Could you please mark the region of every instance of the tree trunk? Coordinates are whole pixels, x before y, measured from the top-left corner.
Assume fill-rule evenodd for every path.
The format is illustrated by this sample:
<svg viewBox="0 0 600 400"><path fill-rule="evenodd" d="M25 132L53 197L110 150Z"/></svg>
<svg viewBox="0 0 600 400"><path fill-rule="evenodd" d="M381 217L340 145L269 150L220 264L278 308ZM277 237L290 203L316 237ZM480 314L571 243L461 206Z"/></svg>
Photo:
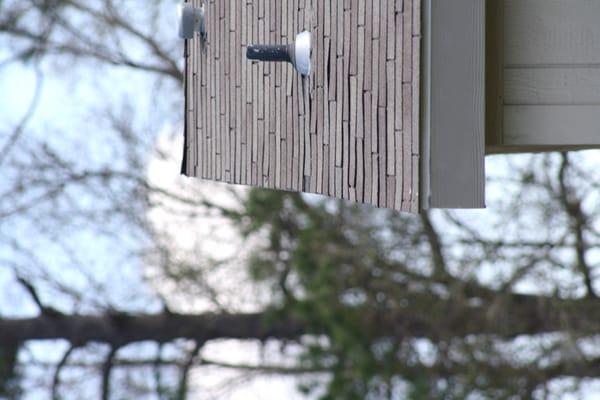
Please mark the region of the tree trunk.
<svg viewBox="0 0 600 400"><path fill-rule="evenodd" d="M97 316L65 315L46 315L25 319L0 319L0 344L20 343L30 340L65 339L77 346L90 342L99 342L117 346L143 341L169 342L179 338L193 339L202 342L215 339L293 339L305 334L320 334L325 333L312 330L302 321L267 313L233 314L214 314L210 313L193 315L164 313L160 314L108 314ZM497 300L478 306L471 306L449 299L445 301L432 296L427 303L415 302L414 306L402 307L382 313L365 312L356 325L347 327L355 330L375 326L382 336L422 337L437 338L441 336L462 337L471 334L488 334L508 338L520 335L530 335L568 330L584 335L600 332L600 322L594 317L600 307L600 299L562 300L540 296L498 294ZM428 310L423 310L424 303Z"/></svg>
<svg viewBox="0 0 600 400"><path fill-rule="evenodd" d="M92 341L118 346L141 341L169 342L178 338L194 339L201 342L220 338L243 339L264 339L272 337L286 339L293 339L304 333L305 329L298 323L292 320L269 322L267 314L210 314L188 315L164 313L152 315L148 314L129 315L125 314L93 316L67 315L48 316L42 315L34 318L22 319L0 319L0 344L21 342L31 340L44 340L65 339L76 345L82 345Z"/></svg>

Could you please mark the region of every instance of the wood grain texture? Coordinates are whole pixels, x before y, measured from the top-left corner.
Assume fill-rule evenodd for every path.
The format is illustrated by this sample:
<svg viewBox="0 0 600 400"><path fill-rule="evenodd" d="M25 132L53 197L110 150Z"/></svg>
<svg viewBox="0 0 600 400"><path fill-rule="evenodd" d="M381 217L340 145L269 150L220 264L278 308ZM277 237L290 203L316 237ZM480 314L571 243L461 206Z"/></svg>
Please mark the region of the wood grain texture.
<svg viewBox="0 0 600 400"><path fill-rule="evenodd" d="M197 35L186 44L186 119L185 174L205 179L275 189L317 193L361 203L418 213L419 172L419 111L421 16L420 0L389 1L385 0L262 0L226 1L204 0L207 17L207 44L201 49ZM247 45L261 43L288 44L304 29L312 31L312 76L302 79L290 64L272 64L247 61L245 55ZM195 5L202 5L203 0L192 0Z"/></svg>

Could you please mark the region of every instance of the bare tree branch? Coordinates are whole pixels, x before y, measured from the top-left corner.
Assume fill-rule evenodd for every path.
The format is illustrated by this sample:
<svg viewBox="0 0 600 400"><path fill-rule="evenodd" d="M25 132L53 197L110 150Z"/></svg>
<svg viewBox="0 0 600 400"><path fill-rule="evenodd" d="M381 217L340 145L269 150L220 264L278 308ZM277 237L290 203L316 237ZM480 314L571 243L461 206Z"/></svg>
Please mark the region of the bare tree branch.
<svg viewBox="0 0 600 400"><path fill-rule="evenodd" d="M434 227L431 221L429 211L422 213L420 216L423 226L424 233L428 240L430 246L432 258L434 275L439 278L444 278L448 277L448 272L445 258L443 252L443 247L441 239Z"/></svg>
<svg viewBox="0 0 600 400"><path fill-rule="evenodd" d="M162 383L162 377L161 368L165 363L164 359L163 361L162 354L163 344L159 342L156 357L152 363L154 376L156 393L159 400L163 400L165 391ZM118 359L120 360L115 360L115 365L123 366L122 360Z"/></svg>
<svg viewBox="0 0 600 400"><path fill-rule="evenodd" d="M66 315L55 318L38 317L25 319L0 319L0 343L13 343L18 341L64 339L68 340L75 345L81 345L92 342L96 342L119 346L142 341L168 342L180 338L203 341L221 338L250 339L282 338L295 339L306 331L302 324L293 320L287 320L271 322L271 316L262 313L248 314L206 314L190 315L174 314L144 314L137 315L119 314L95 316Z"/></svg>
<svg viewBox="0 0 600 400"><path fill-rule="evenodd" d="M43 85L43 76L41 71L37 62L36 62L35 66L36 82L33 95L27 110L13 131L0 150L0 167L2 165L10 153L12 148L16 145L23 134L29 122L33 116L37 108L42 91Z"/></svg>
<svg viewBox="0 0 600 400"><path fill-rule="evenodd" d="M114 360L119 348L116 346L111 346L110 350L106 358L102 368L101 394L101 400L109 400L111 392L111 374L114 364Z"/></svg>
<svg viewBox="0 0 600 400"><path fill-rule="evenodd" d="M577 269L582 275L587 293L589 297L597 297L593 284L591 273L591 268L586 259L586 254L589 248L584 236L585 229L588 224L587 219L583 211L582 204L575 190L567 186L566 175L570 167L570 163L568 154L562 153L562 160L560 168L559 177L560 197L561 203L570 220L575 238L575 250L577 261L576 265Z"/></svg>
<svg viewBox="0 0 600 400"><path fill-rule="evenodd" d="M74 346L70 346L66 352L63 355L61 359L57 365L56 364L55 371L53 377L52 390L51 394L53 400L60 400L60 396L59 392L60 386L60 375L63 369L67 363L70 356L76 348Z"/></svg>
<svg viewBox="0 0 600 400"><path fill-rule="evenodd" d="M142 341L168 342L178 338L205 341L222 338L243 339L296 339L305 334L319 334L323 332L312 330L300 320L280 317L274 319L270 313L239 314L207 314L194 315L176 314L133 315L124 314L95 316L64 315L52 318L40 317L25 319L0 319L0 343L13 343L31 340L65 339L77 345L93 342L99 342L119 346ZM578 318L579 315L593 315L600 306L598 299L585 299L565 300L525 295L506 295L501 298L502 308L490 318L489 309L490 303L486 302L479 306L466 305L450 313L447 300L440 299L436 302L420 303L426 298L430 299L429 294L423 294L424 299L419 300L418 295L414 294L414 300L409 300L413 307L421 305L427 307L421 310L400 308L387 310L382 314L365 314L365 318L361 325L366 328L376 325L383 335L397 335L401 337L427 337L438 338L441 332L448 337L463 337L467 335L492 334L498 337L512 338L519 335L563 332L566 326L582 335L593 334L600 328L600 321Z"/></svg>
<svg viewBox="0 0 600 400"><path fill-rule="evenodd" d="M187 398L188 384L188 378L190 370L194 364L194 361L198 354L202 346L201 342L195 340L194 347L190 353L189 352L188 358L184 364L181 369L179 385L178 386L176 400L184 400Z"/></svg>
<svg viewBox="0 0 600 400"><path fill-rule="evenodd" d="M152 34L143 32L127 21L109 1L105 2L106 9L102 12L92 8L79 1L67 0L61 2L60 6L48 11L45 2L31 4L35 9L47 16L47 23L40 32L36 31L37 26L28 26L0 21L0 31L18 38L27 39L36 45L37 53L43 55L70 54L79 57L87 57L116 66L120 65L144 71L152 72L172 78L179 82L183 82L183 73L177 64L177 61L162 48ZM95 38L72 24L72 16L64 16L69 11L77 11L81 17L89 17L99 26L108 26L112 28L109 32L120 30L129 34L129 38L142 42L157 62L155 63L136 60L124 52L120 47L121 40L115 40L114 48L109 48L102 37ZM60 26L68 36L64 37L53 33L55 26Z"/></svg>
<svg viewBox="0 0 600 400"><path fill-rule="evenodd" d="M41 301L39 296L36 290L32 284L23 277L18 275L17 280L25 290L26 290L38 307L43 315L48 316L59 316L63 314L53 308L45 306Z"/></svg>

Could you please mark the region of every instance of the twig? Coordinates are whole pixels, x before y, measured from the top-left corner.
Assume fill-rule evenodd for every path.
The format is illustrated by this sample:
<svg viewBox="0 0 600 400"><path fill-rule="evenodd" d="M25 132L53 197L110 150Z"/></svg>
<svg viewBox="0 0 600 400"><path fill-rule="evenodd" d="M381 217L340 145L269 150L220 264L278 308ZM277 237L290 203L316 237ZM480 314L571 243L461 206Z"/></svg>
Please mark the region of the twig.
<svg viewBox="0 0 600 400"><path fill-rule="evenodd" d="M69 357L76 348L76 347L71 345L67 351L66 351L58 364L57 364L53 378L52 389L52 400L60 400L59 392L60 380L60 374L67 362Z"/></svg>

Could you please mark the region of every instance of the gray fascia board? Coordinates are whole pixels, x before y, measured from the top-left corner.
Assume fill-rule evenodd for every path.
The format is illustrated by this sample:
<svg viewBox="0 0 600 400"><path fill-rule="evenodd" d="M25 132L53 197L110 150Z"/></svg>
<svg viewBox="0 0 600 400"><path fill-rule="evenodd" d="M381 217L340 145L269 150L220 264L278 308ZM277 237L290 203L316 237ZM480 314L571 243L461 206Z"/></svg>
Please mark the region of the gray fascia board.
<svg viewBox="0 0 600 400"><path fill-rule="evenodd" d="M423 163L422 172L423 208L481 208L485 207L485 56L485 0L425 0L425 40L423 86Z"/></svg>

